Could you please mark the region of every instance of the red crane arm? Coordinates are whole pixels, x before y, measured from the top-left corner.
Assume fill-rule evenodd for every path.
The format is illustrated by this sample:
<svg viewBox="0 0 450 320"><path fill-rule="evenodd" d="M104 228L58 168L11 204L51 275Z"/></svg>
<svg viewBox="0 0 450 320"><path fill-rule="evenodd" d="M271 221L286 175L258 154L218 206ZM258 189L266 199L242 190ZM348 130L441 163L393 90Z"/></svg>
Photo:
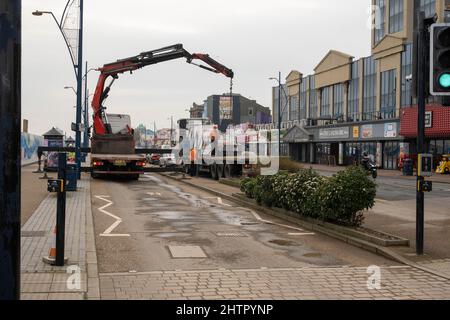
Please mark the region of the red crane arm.
<svg viewBox="0 0 450 320"><path fill-rule="evenodd" d="M191 54L185 50L181 44L174 45L155 50L142 53L136 56L120 60L116 62L105 65L97 70L101 72L100 73L92 103L92 107L94 112L94 132L101 135L110 133L110 131L104 111L103 103L108 95L112 85L119 75L126 72L132 72L146 66L180 58L186 58L187 62L198 66L203 69L217 73L221 73L232 79L234 75L233 71L211 58L206 54ZM196 64L191 61L196 59L200 60L209 65L210 67ZM109 77L113 77L111 83L105 88L106 81Z"/></svg>

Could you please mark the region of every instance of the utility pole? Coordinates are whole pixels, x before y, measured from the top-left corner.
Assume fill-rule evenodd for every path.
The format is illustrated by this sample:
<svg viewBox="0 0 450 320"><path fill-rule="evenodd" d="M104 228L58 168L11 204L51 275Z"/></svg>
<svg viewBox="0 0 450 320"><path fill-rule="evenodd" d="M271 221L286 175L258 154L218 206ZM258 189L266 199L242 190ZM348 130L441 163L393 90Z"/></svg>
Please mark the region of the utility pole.
<svg viewBox="0 0 450 320"><path fill-rule="evenodd" d="M418 29L417 33L418 37L417 56L418 56L417 65L417 88L418 110L418 126L417 149L418 155L425 153L425 111L426 105L425 88L426 60L427 55L425 49L426 48L425 41L425 16L424 12L417 10L417 17L418 21L417 25ZM419 255L423 255L424 251L424 193L421 188L417 187L416 205L416 253ZM422 185L424 177L417 175L417 186Z"/></svg>
<svg viewBox="0 0 450 320"><path fill-rule="evenodd" d="M79 33L78 52L77 75L77 97L76 120L76 151L76 157L77 171L78 179L82 178L81 177L81 135L80 126L82 119L82 89L83 67L83 22L84 0L79 0L80 10L80 24Z"/></svg>
<svg viewBox="0 0 450 320"><path fill-rule="evenodd" d="M156 121L154 121L154 147L156 147L157 138L156 125Z"/></svg>
<svg viewBox="0 0 450 320"><path fill-rule="evenodd" d="M281 124L282 120L281 107L281 72L279 72L279 77L278 81L279 85L278 96L278 115L279 119L278 124L278 134L279 152L279 157L281 157Z"/></svg>
<svg viewBox="0 0 450 320"><path fill-rule="evenodd" d="M0 4L0 72L2 79L0 83L0 206L0 300L20 300L20 235L21 221L20 217L21 189L21 136L20 131L21 123L21 20L22 0L2 0Z"/></svg>
<svg viewBox="0 0 450 320"><path fill-rule="evenodd" d="M88 103L89 105L89 101L88 80L88 62L86 62L85 70L85 74L84 79L85 77L85 87L84 91L85 95L84 110L84 130L83 147L88 149L89 145L89 137L88 133L89 125L88 113L89 108Z"/></svg>

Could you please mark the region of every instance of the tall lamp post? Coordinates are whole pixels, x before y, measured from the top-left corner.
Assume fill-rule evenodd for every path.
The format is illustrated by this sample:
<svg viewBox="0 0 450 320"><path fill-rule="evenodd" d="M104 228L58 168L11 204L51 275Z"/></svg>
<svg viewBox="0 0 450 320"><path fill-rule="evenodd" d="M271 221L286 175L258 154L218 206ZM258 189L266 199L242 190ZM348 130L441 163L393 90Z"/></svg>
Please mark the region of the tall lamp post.
<svg viewBox="0 0 450 320"><path fill-rule="evenodd" d="M32 13L35 16L41 16L45 14L48 14L52 16L60 31L64 39L70 54L77 82L77 88L76 92L77 96L76 111L76 124L75 128L76 134L76 141L75 146L76 150L75 154L78 179L81 179L81 131L82 105L82 88L83 66L82 64L83 60L83 12L84 0L79 0L79 8L80 12L79 21L78 50L76 62L72 54L69 42L63 30L63 21L65 13L71 0L68 0L62 17L59 23L52 11L36 11Z"/></svg>
<svg viewBox="0 0 450 320"><path fill-rule="evenodd" d="M170 118L171 122L170 138L170 146L173 147L173 116L171 116L171 117L166 120L169 120Z"/></svg>
<svg viewBox="0 0 450 320"><path fill-rule="evenodd" d="M282 113L284 113L288 103L288 97L281 83L281 72L279 72L279 77L277 78L272 77L268 79L270 80L274 80L278 82L278 131L279 137L278 135L279 151L279 157L281 157L281 131ZM286 101L285 105L282 111L281 104L281 92L282 90L285 96L286 100Z"/></svg>
<svg viewBox="0 0 450 320"><path fill-rule="evenodd" d="M85 71L86 70L84 77L83 77L85 85L84 94L85 92L84 105L84 110L83 114L84 118L84 133L83 144L83 148L88 148L89 146L89 98L90 96L88 88L88 76L89 72L94 71L97 69L93 68L88 69L88 62L86 61Z"/></svg>

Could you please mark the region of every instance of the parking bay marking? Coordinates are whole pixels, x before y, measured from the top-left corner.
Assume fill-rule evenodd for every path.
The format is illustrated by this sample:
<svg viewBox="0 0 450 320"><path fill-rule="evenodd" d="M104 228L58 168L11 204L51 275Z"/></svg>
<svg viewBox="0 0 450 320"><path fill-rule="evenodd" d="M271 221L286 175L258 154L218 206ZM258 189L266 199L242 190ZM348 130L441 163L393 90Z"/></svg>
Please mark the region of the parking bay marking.
<svg viewBox="0 0 450 320"><path fill-rule="evenodd" d="M106 198L110 198L110 196L96 196L96 198L105 201L107 204L97 210L109 216L116 220L112 225L101 234L99 235L102 237L130 237L130 234L112 234L112 230L113 231L122 223L122 219L107 211L105 209L115 204L111 201Z"/></svg>

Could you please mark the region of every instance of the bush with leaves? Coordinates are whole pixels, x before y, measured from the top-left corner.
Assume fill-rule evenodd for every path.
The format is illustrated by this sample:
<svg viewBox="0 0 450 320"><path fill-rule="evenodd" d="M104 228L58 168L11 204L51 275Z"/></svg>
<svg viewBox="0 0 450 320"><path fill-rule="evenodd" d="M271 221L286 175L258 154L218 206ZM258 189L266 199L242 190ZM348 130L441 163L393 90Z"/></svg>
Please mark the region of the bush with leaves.
<svg viewBox="0 0 450 320"><path fill-rule="evenodd" d="M284 194L282 201L284 203L283 207L288 210L290 210L300 214L303 216L311 217L315 218L319 216L320 207L320 203L317 190L326 181L315 170L310 169L308 170L302 170L295 174L289 176L289 178L285 181Z"/></svg>
<svg viewBox="0 0 450 320"><path fill-rule="evenodd" d="M363 211L370 209L374 206L376 193L376 183L369 177L364 169L360 167L354 166L342 171L330 178L319 188L318 193L320 200L320 212L322 220L354 226L360 226L364 221Z"/></svg>
<svg viewBox="0 0 450 320"><path fill-rule="evenodd" d="M252 199L254 199L254 191L256 184L257 183L255 178L247 178L241 181L241 183L240 190L246 194L246 196Z"/></svg>

